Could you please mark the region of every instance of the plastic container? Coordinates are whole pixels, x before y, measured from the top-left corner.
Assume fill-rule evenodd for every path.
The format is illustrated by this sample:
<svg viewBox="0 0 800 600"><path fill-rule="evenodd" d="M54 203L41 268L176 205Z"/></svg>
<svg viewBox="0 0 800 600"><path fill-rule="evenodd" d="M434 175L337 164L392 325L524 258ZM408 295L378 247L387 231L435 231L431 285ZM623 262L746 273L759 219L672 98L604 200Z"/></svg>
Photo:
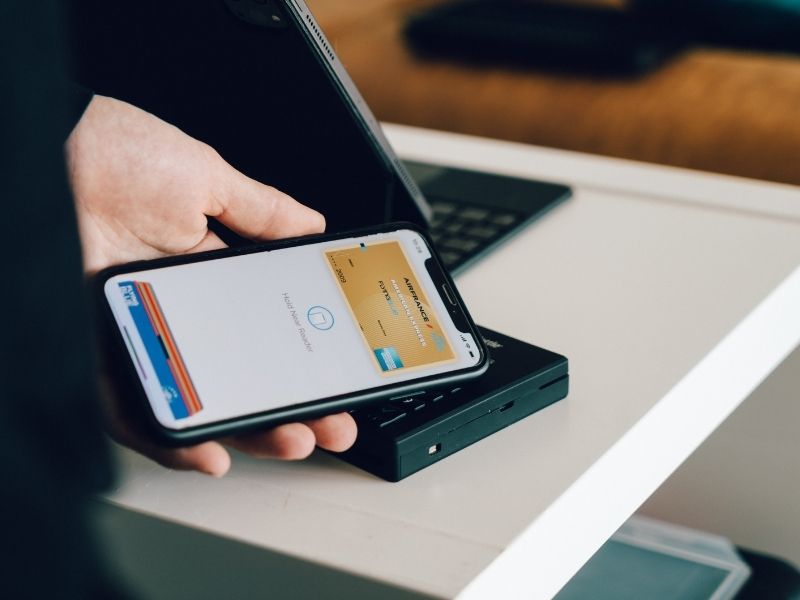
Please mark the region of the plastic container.
<svg viewBox="0 0 800 600"><path fill-rule="evenodd" d="M749 577L750 569L740 558L731 542L723 537L635 515L616 532L556 596L556 600L582 600L589 598L596 600L620 600L649 598L691 600L727 600L733 598Z"/></svg>

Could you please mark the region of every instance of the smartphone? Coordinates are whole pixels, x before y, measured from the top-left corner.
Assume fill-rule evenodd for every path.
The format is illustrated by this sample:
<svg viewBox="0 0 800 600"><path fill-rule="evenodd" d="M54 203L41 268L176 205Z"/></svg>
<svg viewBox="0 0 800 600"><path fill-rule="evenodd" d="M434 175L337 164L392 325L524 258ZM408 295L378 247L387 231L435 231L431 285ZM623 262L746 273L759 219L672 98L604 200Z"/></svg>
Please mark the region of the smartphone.
<svg viewBox="0 0 800 600"><path fill-rule="evenodd" d="M351 409L363 404L470 379L483 373L489 364L486 346L426 233L412 224L386 224L369 229L127 264L108 269L97 275L98 297L108 318L106 335L112 340L119 389L142 409L152 432L160 442L179 446L242 431Z"/></svg>

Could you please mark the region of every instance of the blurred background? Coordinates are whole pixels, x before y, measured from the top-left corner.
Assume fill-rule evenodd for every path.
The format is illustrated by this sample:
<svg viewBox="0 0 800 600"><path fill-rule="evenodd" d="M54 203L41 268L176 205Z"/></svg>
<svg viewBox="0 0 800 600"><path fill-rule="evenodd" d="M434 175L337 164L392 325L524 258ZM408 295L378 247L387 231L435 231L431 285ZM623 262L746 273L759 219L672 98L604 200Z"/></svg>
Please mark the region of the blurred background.
<svg viewBox="0 0 800 600"><path fill-rule="evenodd" d="M443 0L308 0L311 7L342 60L379 120L800 185L800 170L796 165L800 147L800 3L793 0L554 0L545 3L534 0Z"/></svg>

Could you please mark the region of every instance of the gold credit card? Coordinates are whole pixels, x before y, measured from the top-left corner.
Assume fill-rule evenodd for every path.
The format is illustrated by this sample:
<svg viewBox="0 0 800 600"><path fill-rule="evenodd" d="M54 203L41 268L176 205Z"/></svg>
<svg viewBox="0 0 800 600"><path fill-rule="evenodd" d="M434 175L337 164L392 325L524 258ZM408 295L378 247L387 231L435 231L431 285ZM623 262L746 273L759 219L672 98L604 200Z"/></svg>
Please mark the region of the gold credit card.
<svg viewBox="0 0 800 600"><path fill-rule="evenodd" d="M415 274L400 243L395 241L361 244L325 252L328 263L369 348L379 373L389 375L397 371L405 372L410 369L429 366L454 360L455 356L448 337Z"/></svg>

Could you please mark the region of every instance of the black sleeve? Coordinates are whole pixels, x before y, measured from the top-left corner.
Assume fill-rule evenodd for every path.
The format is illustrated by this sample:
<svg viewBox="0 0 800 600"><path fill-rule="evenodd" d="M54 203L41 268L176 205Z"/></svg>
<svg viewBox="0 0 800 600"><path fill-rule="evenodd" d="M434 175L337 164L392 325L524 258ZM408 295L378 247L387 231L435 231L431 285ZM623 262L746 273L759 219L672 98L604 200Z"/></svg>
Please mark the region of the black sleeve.
<svg viewBox="0 0 800 600"><path fill-rule="evenodd" d="M66 88L66 93L68 97L68 101L69 111L67 123L69 127L68 135L81 118L93 96L93 92L86 88L74 82L69 81Z"/></svg>
<svg viewBox="0 0 800 600"><path fill-rule="evenodd" d="M87 522L87 496L111 484L108 446L101 428L93 353L92 321L85 289L75 215L64 166L63 143L90 100L91 93L70 86L67 75L56 0L6 0L0 4L0 258L2 285L0 289L0 357L0 482L0 522L5 546L0 568L4 597L92 598L101 596L100 583L106 580Z"/></svg>

